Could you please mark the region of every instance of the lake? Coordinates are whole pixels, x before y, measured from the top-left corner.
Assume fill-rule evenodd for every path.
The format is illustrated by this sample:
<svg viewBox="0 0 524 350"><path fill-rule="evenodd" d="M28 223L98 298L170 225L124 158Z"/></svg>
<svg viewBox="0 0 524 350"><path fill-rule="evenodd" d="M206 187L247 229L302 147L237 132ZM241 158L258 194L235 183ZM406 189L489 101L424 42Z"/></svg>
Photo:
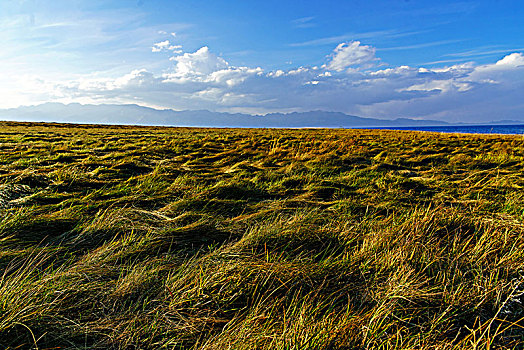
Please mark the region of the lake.
<svg viewBox="0 0 524 350"><path fill-rule="evenodd" d="M524 134L524 125L483 125L463 126L452 125L448 126L432 126L410 127L385 127L375 128L375 129L398 130L428 131L434 132L455 133L464 133L487 134Z"/></svg>

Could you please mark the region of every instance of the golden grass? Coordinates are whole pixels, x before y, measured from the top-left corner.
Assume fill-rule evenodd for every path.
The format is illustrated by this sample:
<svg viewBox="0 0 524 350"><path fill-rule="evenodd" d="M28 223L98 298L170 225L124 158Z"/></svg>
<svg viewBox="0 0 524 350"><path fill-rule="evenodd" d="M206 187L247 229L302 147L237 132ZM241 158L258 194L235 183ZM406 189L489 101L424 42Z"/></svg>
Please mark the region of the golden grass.
<svg viewBox="0 0 524 350"><path fill-rule="evenodd" d="M444 134L408 131L204 129L23 123L1 122L0 135L0 348L12 349L410 349L520 349L524 347L524 138L520 136Z"/></svg>

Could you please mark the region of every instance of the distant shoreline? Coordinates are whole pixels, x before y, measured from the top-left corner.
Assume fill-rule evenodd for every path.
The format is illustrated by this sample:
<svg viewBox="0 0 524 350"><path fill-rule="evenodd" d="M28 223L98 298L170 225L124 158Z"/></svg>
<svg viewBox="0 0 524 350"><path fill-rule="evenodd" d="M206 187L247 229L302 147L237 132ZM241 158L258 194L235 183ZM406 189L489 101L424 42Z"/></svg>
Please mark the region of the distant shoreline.
<svg viewBox="0 0 524 350"><path fill-rule="evenodd" d="M493 134L516 135L524 135L524 124L511 124L509 125L458 125L436 126L407 127L376 127L372 129L389 130L423 131L447 133L456 133L479 134Z"/></svg>
<svg viewBox="0 0 524 350"><path fill-rule="evenodd" d="M327 127L323 126L315 127L308 126L302 127L287 127L283 126L279 127L271 126L266 127L254 126L200 126L144 124L97 123L67 122L59 121L55 122L45 121L29 121L7 120L0 120L0 124L24 125L32 125L62 127L86 127L90 128L105 127L128 128L170 128L193 129L289 129L304 130L309 129L313 130L318 129L374 130L405 131L418 131L448 133L477 134L508 135L524 135L524 124L492 125L457 125L435 126L397 126L368 126L340 127Z"/></svg>

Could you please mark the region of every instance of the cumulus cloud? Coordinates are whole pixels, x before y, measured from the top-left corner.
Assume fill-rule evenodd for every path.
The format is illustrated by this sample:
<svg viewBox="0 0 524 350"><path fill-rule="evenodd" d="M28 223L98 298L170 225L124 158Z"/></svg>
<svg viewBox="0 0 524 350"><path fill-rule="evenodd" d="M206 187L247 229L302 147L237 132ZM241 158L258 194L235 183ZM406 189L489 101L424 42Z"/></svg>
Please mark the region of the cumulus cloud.
<svg viewBox="0 0 524 350"><path fill-rule="evenodd" d="M183 55L171 57L171 60L176 62L175 70L172 76L177 77L195 77L206 75L220 70L225 69L229 66L228 62L214 54L210 52L208 47L206 45L193 53L184 53Z"/></svg>
<svg viewBox="0 0 524 350"><path fill-rule="evenodd" d="M502 59L496 62L496 66L511 66L515 67L524 65L524 57L522 53L513 53L511 54L506 56Z"/></svg>
<svg viewBox="0 0 524 350"><path fill-rule="evenodd" d="M362 45L358 40L346 43L341 43L336 47L331 56L331 60L326 67L330 70L342 71L350 67L360 65L371 62L375 59L375 55L376 49L370 46Z"/></svg>
<svg viewBox="0 0 524 350"><path fill-rule="evenodd" d="M152 52L157 52L168 51L176 53L180 53L183 51L181 50L182 46L180 45L174 45L168 40L164 40L166 41L159 42L154 44L152 48Z"/></svg>
<svg viewBox="0 0 524 350"><path fill-rule="evenodd" d="M409 117L455 121L487 121L499 119L520 119L524 110L521 94L524 88L524 59L522 53L513 53L491 64L479 65L468 63L436 68L402 66L385 68L368 65L375 60L375 49L355 41L339 44L323 66L301 67L285 70L266 71L259 67L244 67L234 66L205 46L195 51L176 55L171 58L173 65L171 70L158 75L143 69L138 69L120 77L110 79L88 78L57 85L53 89L66 98L72 99L89 97L92 102L116 102L127 101L151 106L178 109L206 109L220 111L262 113L319 110L338 111L361 116L390 118ZM170 42L160 47L170 47Z"/></svg>

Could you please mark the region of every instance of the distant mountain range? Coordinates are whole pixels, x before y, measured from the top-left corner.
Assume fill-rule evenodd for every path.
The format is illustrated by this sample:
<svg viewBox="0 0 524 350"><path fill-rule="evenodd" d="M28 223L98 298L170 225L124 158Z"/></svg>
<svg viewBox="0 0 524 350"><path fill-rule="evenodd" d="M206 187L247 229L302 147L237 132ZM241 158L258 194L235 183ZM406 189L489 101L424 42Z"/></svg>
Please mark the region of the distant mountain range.
<svg viewBox="0 0 524 350"><path fill-rule="evenodd" d="M56 122L102 124L145 125L180 126L207 127L240 127L293 128L323 127L330 128L375 127L410 127L455 125L446 122L434 120L418 120L406 118L399 118L391 120L358 117L338 112L315 111L286 113L274 113L263 115L236 114L215 112L204 110L195 110L177 111L169 109L161 110L131 104L127 105L115 105L111 104L95 105L83 105L76 103L69 104L53 103L47 103L35 106L26 106L10 109L0 110L0 120L44 122ZM487 124L518 124L524 121L512 121L506 120Z"/></svg>

